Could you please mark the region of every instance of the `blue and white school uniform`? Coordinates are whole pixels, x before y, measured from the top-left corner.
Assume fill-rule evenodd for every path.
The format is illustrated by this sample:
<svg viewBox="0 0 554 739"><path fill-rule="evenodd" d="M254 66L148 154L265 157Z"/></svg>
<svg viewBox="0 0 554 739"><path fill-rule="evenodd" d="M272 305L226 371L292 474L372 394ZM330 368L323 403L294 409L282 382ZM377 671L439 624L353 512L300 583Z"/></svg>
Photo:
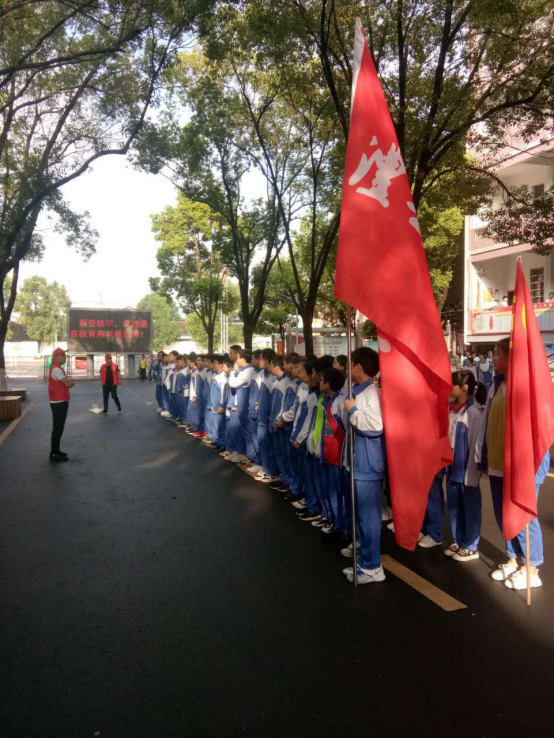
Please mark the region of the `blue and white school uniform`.
<svg viewBox="0 0 554 739"><path fill-rule="evenodd" d="M187 418L194 432L200 431L200 403L197 395L199 379L199 371L196 367L191 373L189 402Z"/></svg>
<svg viewBox="0 0 554 739"><path fill-rule="evenodd" d="M254 374L250 385L249 408L249 414L248 423L249 427L255 454L254 463L261 466L261 457L258 436L258 426L257 422L263 370L259 369L254 369Z"/></svg>
<svg viewBox="0 0 554 739"><path fill-rule="evenodd" d="M236 412L240 425L240 434L242 438L242 445L244 449L240 454L245 454L254 463L256 455L252 434L252 427L250 422L249 407L251 384L254 378L254 368L250 365L246 365L231 375L229 381L230 387L234 389L236 394Z"/></svg>
<svg viewBox="0 0 554 739"><path fill-rule="evenodd" d="M258 444L263 472L271 477L277 476L280 473L275 460L272 438L269 427L270 426L271 396L275 377L263 369L260 374L260 387L257 414L257 432Z"/></svg>
<svg viewBox="0 0 554 739"><path fill-rule="evenodd" d="M289 375L285 373L273 383L270 400L270 430L276 464L278 468L281 481L288 484L289 482L288 463L286 454L285 437L285 432L283 428L277 426L276 424L281 415L284 397L289 379Z"/></svg>
<svg viewBox="0 0 554 739"><path fill-rule="evenodd" d="M319 397L320 390L317 386L313 388L308 388L308 392L304 400L301 402L299 410L291 437L291 441L296 441L300 446L300 451L303 457L302 467L304 474L304 493L306 500L307 508L310 513L322 513L321 504L317 492L314 474L314 460L313 453L309 452L308 447L308 438L313 425Z"/></svg>
<svg viewBox="0 0 554 739"><path fill-rule="evenodd" d="M461 549L477 551L480 536L482 513L482 502L479 481L481 474L475 461L475 450L483 419L483 410L471 397L465 405L458 409L453 403L450 408L449 434L453 455L453 463L447 467L447 502L454 541Z"/></svg>
<svg viewBox="0 0 554 739"><path fill-rule="evenodd" d="M239 371L234 369L229 376L229 384L228 407L230 411L229 420L227 426L227 450L243 455L245 454L245 446L240 417L239 418L238 405L239 399L236 385Z"/></svg>
<svg viewBox="0 0 554 739"><path fill-rule="evenodd" d="M345 399L340 391L324 400L326 416L324 420L324 432L322 436L322 456L327 463L328 489L328 495L332 508L334 525L337 532L351 533L351 513L350 498L347 494L348 489L346 472L342 464L342 460L337 464L327 458L324 446L324 436L333 434L327 414L331 414L333 421L346 437L347 424L344 403Z"/></svg>
<svg viewBox="0 0 554 739"><path fill-rule="evenodd" d="M171 365L162 366L161 378L162 390L162 406L166 412L170 412L169 399L169 394L168 387L166 383L168 375L172 369Z"/></svg>
<svg viewBox="0 0 554 739"><path fill-rule="evenodd" d="M493 383L489 391L485 407L483 421L477 441L475 453L475 460L480 470L488 472L495 515L498 527L502 533L503 496L503 470L488 468L488 453L486 439L490 411L493 399L497 392L505 392L506 387L503 383L504 377L503 373L496 373ZM539 567L544 562L543 539L538 517L529 522L530 565ZM507 556L512 559L519 558L526 563L526 544L525 527L517 536L506 542L507 547L506 552ZM541 462L535 478L536 493L538 498L540 487L544 481L550 469L550 454L548 451Z"/></svg>
<svg viewBox="0 0 554 739"><path fill-rule="evenodd" d="M163 391L162 368L162 361L157 361L155 365L155 377L156 383L155 392L157 407L163 409Z"/></svg>
<svg viewBox="0 0 554 739"><path fill-rule="evenodd" d="M293 494L300 497L302 492L302 487L296 451L291 442L291 438L298 404L298 400L297 396L299 388L302 382L288 375L288 380L283 400L281 415L281 419L285 424L284 445L283 452L286 456L287 460L289 476L289 485Z"/></svg>
<svg viewBox="0 0 554 739"><path fill-rule="evenodd" d="M479 364L479 369L477 377L478 381L482 382L486 387L488 392L493 383L493 376L492 359L487 357L484 361Z"/></svg>
<svg viewBox="0 0 554 739"><path fill-rule="evenodd" d="M385 446L380 394L379 389L373 383L373 379L352 386L356 405L348 412L348 420L354 431L354 474L356 493L356 518L360 547L358 555L358 566L363 570L373 570L381 567L380 541L382 521L382 491L385 472ZM347 444L344 444L343 459L348 460Z"/></svg>
<svg viewBox="0 0 554 739"><path fill-rule="evenodd" d="M178 414L177 416L183 423L186 419L188 399L185 399L184 393L187 377L187 368L183 368L177 373L175 385L177 406L178 408Z"/></svg>
<svg viewBox="0 0 554 739"><path fill-rule="evenodd" d="M302 412L303 404L307 399L309 391L309 386L298 379L297 383L298 387L294 407L294 419L289 440L290 444L291 454L294 456L297 469L299 485L298 491L298 495L305 497L305 475L304 464L305 454L301 449L297 449L293 444L296 440L298 423Z"/></svg>
<svg viewBox="0 0 554 739"><path fill-rule="evenodd" d="M315 492L319 501L322 514L327 520L332 521L333 516L332 509L328 493L328 472L326 464L322 465L322 456L321 445L324 429L324 423L325 411L324 404L327 396L322 393L318 389L317 399L306 442L308 454L307 460L310 464L311 461ZM320 439L316 442L315 435L315 429L319 413L322 413L321 435Z"/></svg>
<svg viewBox="0 0 554 739"><path fill-rule="evenodd" d="M210 399L211 403L213 420L212 429L212 440L219 446L225 446L225 423L226 401L228 390L228 378L224 371L213 376L210 388Z"/></svg>
<svg viewBox="0 0 554 739"><path fill-rule="evenodd" d="M169 402L171 418L175 420L179 418L179 406L177 396L177 381L178 373L173 365L173 369L169 373L166 381L169 393Z"/></svg>

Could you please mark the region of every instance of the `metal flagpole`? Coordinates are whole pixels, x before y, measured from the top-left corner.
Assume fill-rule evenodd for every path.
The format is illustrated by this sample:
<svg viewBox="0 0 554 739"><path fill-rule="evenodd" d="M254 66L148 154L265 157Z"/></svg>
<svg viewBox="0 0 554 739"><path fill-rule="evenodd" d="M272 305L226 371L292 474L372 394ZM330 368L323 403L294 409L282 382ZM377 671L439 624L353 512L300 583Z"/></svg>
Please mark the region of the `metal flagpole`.
<svg viewBox="0 0 554 739"><path fill-rule="evenodd" d="M527 605L530 606L531 604L531 585L530 581L531 577L530 570L530 554L529 531L529 524L526 524L525 528L526 544L526 565L527 587Z"/></svg>
<svg viewBox="0 0 554 739"><path fill-rule="evenodd" d="M353 561L353 583L356 588L358 583L357 570L357 543L355 486L354 473L354 434L352 425L349 423L348 436L348 458L350 477L351 509L352 515L352 539ZM352 354L351 345L352 341L351 330L351 306L348 305L347 319L348 329L347 335L348 345L347 350L348 364L347 368L348 372L348 397L352 400L352 376L351 372L352 366Z"/></svg>

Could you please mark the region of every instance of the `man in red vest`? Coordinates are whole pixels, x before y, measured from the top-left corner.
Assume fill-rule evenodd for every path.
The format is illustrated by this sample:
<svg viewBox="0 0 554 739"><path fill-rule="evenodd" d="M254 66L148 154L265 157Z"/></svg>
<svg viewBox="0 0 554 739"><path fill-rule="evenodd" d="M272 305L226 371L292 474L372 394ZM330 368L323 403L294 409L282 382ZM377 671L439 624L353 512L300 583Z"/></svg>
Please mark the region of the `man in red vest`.
<svg viewBox="0 0 554 739"><path fill-rule="evenodd" d="M113 363L111 353L105 355L106 362L102 365L100 370L103 389L103 396L104 408L101 414L108 414L108 408L109 396L111 395L119 411L122 411L117 392L117 387L121 382L120 370L117 364Z"/></svg>
<svg viewBox="0 0 554 739"><path fill-rule="evenodd" d="M62 366L66 363L66 354L63 349L58 348L54 350L52 357L53 361L49 370L49 381L48 385L50 404L53 417L53 429L51 439L51 444L50 461L55 462L64 462L68 461L68 455L60 450L60 443L63 432L68 411L70 396L69 389L73 387L75 383L67 378Z"/></svg>

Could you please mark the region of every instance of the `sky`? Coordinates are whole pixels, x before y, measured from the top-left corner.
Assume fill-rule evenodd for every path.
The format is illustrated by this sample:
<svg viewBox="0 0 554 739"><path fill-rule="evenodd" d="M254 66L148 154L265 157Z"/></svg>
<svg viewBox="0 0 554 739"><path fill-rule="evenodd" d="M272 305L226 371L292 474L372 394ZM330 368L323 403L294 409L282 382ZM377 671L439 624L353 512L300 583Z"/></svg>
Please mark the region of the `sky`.
<svg viewBox="0 0 554 739"><path fill-rule="evenodd" d="M109 156L96 162L93 169L67 185L61 192L76 212L89 211L92 225L100 234L95 255L86 263L77 252L65 245L64 237L49 230L42 231L46 248L43 260L38 263L21 263L20 282L33 275L41 275L50 282L55 280L64 285L74 306L79 307L104 305L116 308L134 307L141 298L150 292L148 278L157 275L156 254L158 246L151 231L150 215L160 212L165 206L174 204L177 196L176 189L165 177L136 172L122 156ZM44 217L38 225L43 228L50 225Z"/></svg>
<svg viewBox="0 0 554 739"><path fill-rule="evenodd" d="M159 246L152 233L150 215L161 212L165 206L176 204L177 190L166 177L136 171L122 156L111 155L97 161L92 169L63 188L62 194L76 212L89 211L91 225L100 233L95 254L87 262L73 249L66 246L63 235L55 234L46 217L42 215L39 223L46 249L42 262L25 262L21 264L19 286L30 276L39 275L64 285L75 307L96 307L102 304L107 307L120 308L135 307L138 301L150 292L148 278L158 275L156 253ZM265 185L260 173L250 172L244 177L243 192L247 202L264 191Z"/></svg>

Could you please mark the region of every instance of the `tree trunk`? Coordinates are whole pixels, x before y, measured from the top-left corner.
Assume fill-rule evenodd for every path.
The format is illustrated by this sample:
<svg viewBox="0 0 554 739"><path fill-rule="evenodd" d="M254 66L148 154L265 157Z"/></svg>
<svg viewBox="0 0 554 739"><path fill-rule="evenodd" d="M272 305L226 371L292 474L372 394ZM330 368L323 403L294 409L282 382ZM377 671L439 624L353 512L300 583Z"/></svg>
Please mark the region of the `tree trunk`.
<svg viewBox="0 0 554 739"><path fill-rule="evenodd" d="M243 327L244 345L244 349L252 350L252 345L255 326L249 325L244 323Z"/></svg>
<svg viewBox="0 0 554 739"><path fill-rule="evenodd" d="M5 347L5 340L7 335L7 331L8 321L7 320L3 321L0 321L0 391L7 391L6 365L5 364L5 355L4 351Z"/></svg>
<svg viewBox="0 0 554 739"><path fill-rule="evenodd" d="M40 356L42 348L42 343L44 343L40 340L37 340L37 352Z"/></svg>
<svg viewBox="0 0 554 739"><path fill-rule="evenodd" d="M314 354L313 347L313 332L312 327L314 312L314 308L312 307L306 306L305 310L301 313L303 325L303 329L305 353L306 355L310 354Z"/></svg>
<svg viewBox="0 0 554 739"><path fill-rule="evenodd" d="M207 353L209 354L213 354L214 352L214 339L215 327L211 327L209 331L207 331L208 346Z"/></svg>
<svg viewBox="0 0 554 739"><path fill-rule="evenodd" d="M441 297L437 305L437 309L440 317L448 296L449 289L449 285L448 285L443 288L442 292Z"/></svg>

